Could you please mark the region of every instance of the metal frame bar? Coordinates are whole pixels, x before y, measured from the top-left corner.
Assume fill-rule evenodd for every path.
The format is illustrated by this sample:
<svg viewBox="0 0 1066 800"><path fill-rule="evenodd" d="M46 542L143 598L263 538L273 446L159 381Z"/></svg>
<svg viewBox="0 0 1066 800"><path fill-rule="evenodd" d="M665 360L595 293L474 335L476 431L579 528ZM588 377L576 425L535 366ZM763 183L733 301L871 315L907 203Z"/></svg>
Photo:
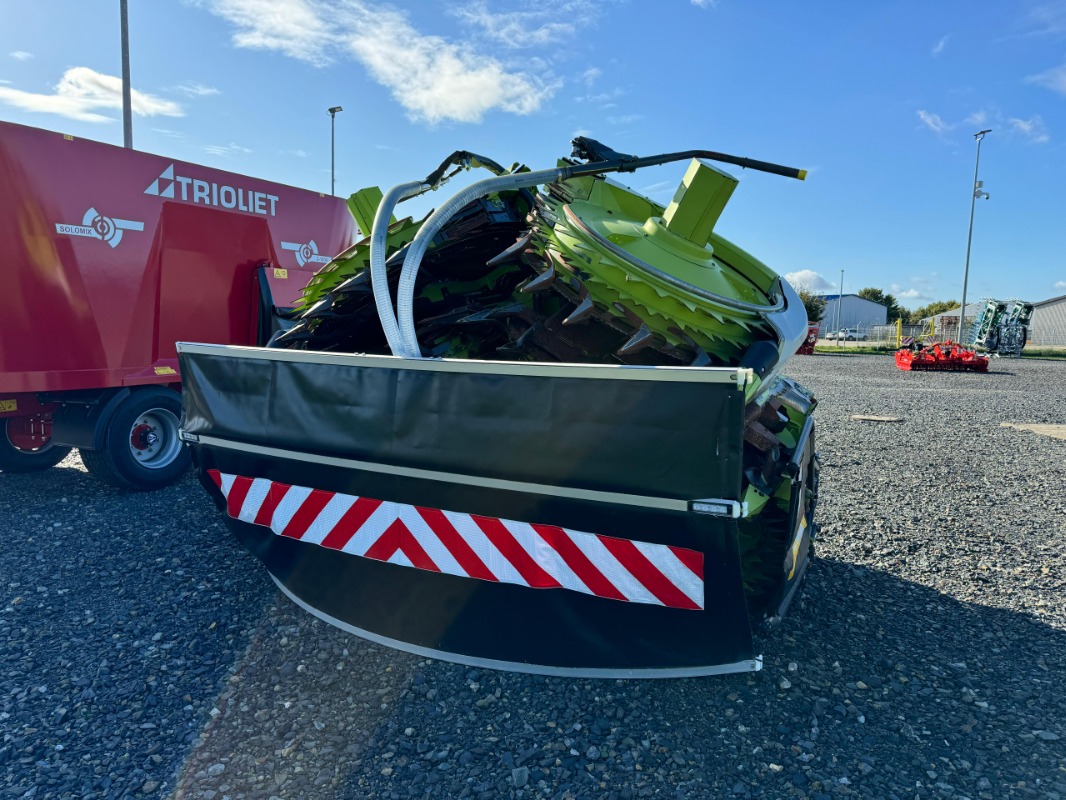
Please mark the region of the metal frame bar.
<svg viewBox="0 0 1066 800"><path fill-rule="evenodd" d="M278 458L409 478L475 486L491 489L549 496L662 510L701 513L693 510L689 500L582 489L477 476L370 462L245 443L206 435L189 434L182 430L179 437L183 440L205 446ZM716 503L739 507L737 501L716 499Z"/></svg>
<svg viewBox="0 0 1066 800"><path fill-rule="evenodd" d="M343 354L318 351L300 351L280 349L177 342L177 352L232 358L254 358L265 360L393 369L532 377L592 378L596 379L719 384L730 383L741 389L754 380L753 371L745 368L723 367L689 367L494 361L459 359L408 359L395 356Z"/></svg>

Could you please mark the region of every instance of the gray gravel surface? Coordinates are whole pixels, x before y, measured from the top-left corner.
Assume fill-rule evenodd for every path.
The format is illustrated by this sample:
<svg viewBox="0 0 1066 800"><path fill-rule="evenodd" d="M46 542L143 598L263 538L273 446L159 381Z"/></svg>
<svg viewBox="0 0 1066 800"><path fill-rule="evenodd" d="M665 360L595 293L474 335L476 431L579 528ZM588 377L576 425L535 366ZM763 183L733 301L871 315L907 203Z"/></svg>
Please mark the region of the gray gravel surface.
<svg viewBox="0 0 1066 800"><path fill-rule="evenodd" d="M429 661L372 645L322 624L280 597L259 565L230 538L195 479L153 494L120 494L92 482L75 454L54 470L34 476L0 476L0 798L506 798L665 797L1066 798L1066 441L1001 426L1001 422L1066 424L1066 363L998 361L990 374L900 374L885 357L796 357L790 372L818 394L818 447L824 461L818 554L800 598L781 627L759 638L766 668L750 675L675 681L578 681L493 672ZM902 424L851 421L852 413L904 417Z"/></svg>

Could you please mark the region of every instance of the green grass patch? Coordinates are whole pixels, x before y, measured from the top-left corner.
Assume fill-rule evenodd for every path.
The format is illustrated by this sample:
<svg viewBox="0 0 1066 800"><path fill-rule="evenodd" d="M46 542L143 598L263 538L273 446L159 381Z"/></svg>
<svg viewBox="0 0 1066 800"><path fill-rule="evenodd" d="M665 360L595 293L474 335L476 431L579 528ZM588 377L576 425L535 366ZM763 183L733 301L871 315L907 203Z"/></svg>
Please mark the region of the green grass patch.
<svg viewBox="0 0 1066 800"><path fill-rule="evenodd" d="M868 345L854 346L816 345L815 350L815 354L844 355L889 355L895 353L898 348L893 345Z"/></svg>
<svg viewBox="0 0 1066 800"><path fill-rule="evenodd" d="M1057 360L1066 360L1066 349L1038 348L1027 348L1022 351L1022 358L1048 359Z"/></svg>

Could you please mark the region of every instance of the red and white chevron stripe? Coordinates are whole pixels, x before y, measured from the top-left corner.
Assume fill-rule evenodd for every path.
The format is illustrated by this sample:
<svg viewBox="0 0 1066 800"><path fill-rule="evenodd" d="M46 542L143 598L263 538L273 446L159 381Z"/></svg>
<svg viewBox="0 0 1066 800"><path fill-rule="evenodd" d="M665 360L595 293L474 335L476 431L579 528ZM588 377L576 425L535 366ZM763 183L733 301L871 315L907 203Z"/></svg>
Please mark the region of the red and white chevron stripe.
<svg viewBox="0 0 1066 800"><path fill-rule="evenodd" d="M226 498L228 514L235 519L268 527L276 534L353 555L424 570L539 589L567 589L609 599L692 610L704 609L703 554L689 549L618 538L553 526L440 510L308 488L209 470L209 474Z"/></svg>

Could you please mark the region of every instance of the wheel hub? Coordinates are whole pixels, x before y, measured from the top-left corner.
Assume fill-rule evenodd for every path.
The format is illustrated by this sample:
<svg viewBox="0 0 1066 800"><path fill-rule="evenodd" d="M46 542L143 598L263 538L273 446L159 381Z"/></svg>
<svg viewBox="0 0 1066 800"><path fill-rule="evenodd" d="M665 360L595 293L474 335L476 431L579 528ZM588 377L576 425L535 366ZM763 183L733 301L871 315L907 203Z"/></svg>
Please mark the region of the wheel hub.
<svg viewBox="0 0 1066 800"><path fill-rule="evenodd" d="M141 467L154 470L166 468L181 454L182 443L178 435L178 417L172 410L161 407L154 407L146 410L136 417L131 425L128 440L129 452Z"/></svg>
<svg viewBox="0 0 1066 800"><path fill-rule="evenodd" d="M160 440L158 435L152 426L146 423L142 423L135 426L131 432L131 447L138 452L150 451Z"/></svg>

